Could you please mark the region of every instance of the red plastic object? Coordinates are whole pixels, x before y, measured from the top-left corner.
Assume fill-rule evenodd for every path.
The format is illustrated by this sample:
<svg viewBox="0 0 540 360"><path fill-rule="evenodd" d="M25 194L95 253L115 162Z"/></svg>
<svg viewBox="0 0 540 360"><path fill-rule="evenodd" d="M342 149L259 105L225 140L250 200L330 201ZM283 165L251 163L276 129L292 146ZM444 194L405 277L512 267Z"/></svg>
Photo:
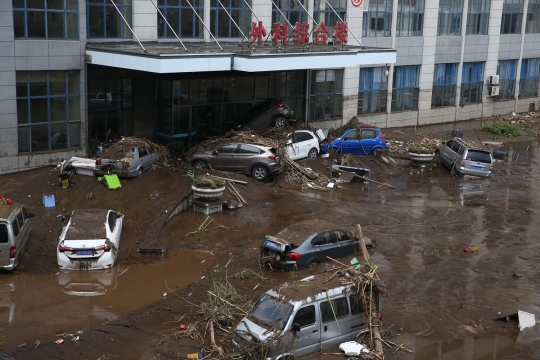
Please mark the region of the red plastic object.
<svg viewBox="0 0 540 360"><path fill-rule="evenodd" d="M472 252L472 250L468 247L466 248L464 248L463 251L466 252Z"/></svg>
<svg viewBox="0 0 540 360"><path fill-rule="evenodd" d="M8 205L12 205L13 203L13 201L11 199L7 198L3 197L5 196L0 196L0 200L5 200L5 203Z"/></svg>
<svg viewBox="0 0 540 360"><path fill-rule="evenodd" d="M190 327L189 326L184 324L180 324L179 326L181 330L186 330Z"/></svg>

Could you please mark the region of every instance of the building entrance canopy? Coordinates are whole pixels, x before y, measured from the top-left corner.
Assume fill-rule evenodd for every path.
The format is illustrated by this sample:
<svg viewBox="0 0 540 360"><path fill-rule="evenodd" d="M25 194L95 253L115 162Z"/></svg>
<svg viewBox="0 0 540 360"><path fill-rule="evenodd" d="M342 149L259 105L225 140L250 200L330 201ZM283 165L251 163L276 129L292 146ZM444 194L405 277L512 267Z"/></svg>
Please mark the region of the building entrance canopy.
<svg viewBox="0 0 540 360"><path fill-rule="evenodd" d="M147 45L144 52L137 44L114 44L108 43L87 45L86 52L88 62L92 64L161 74L195 72L228 71L233 70L247 72L274 71L310 69L314 70L321 69L355 67L363 65L392 64L396 62L396 51L392 49L370 48L360 46L338 45L319 46L310 44L299 46L288 46L284 48L264 44L256 47L235 43L221 44L221 48L209 43L189 43L190 51L186 53L182 47L175 44L161 44Z"/></svg>

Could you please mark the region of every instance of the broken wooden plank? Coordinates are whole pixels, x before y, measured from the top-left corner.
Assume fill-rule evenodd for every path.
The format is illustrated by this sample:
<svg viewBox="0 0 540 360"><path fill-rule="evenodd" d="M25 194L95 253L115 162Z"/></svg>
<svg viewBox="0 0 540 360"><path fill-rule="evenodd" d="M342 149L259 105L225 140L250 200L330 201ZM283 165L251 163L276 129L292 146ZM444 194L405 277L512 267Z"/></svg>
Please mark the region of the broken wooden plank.
<svg viewBox="0 0 540 360"><path fill-rule="evenodd" d="M227 181L232 182L233 182L241 184L248 184L246 183L248 182L244 181L233 179L221 177L207 173L206 175L210 176Z"/></svg>

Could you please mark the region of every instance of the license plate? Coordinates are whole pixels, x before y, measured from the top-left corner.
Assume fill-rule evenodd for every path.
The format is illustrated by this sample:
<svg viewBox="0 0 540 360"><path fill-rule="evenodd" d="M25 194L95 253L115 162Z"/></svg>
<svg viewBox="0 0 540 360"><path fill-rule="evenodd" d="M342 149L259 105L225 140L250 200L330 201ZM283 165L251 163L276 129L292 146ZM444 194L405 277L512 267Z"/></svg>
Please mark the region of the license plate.
<svg viewBox="0 0 540 360"><path fill-rule="evenodd" d="M92 255L92 250L77 250L77 252L76 252L78 256L87 256Z"/></svg>
<svg viewBox="0 0 540 360"><path fill-rule="evenodd" d="M472 166L472 169L475 170L483 170L483 167L479 166Z"/></svg>
<svg viewBox="0 0 540 360"><path fill-rule="evenodd" d="M267 241L262 245L265 247L278 250L281 250L279 245L276 244L272 242L268 241Z"/></svg>

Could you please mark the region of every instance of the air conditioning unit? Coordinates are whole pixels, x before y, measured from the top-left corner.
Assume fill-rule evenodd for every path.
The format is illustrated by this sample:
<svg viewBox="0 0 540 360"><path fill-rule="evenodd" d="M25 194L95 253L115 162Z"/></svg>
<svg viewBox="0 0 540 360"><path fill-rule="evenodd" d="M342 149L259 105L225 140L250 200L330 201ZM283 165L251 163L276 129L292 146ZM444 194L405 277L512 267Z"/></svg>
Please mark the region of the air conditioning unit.
<svg viewBox="0 0 540 360"><path fill-rule="evenodd" d="M488 97L492 97L499 96L499 86L489 86L488 91Z"/></svg>
<svg viewBox="0 0 540 360"><path fill-rule="evenodd" d="M489 85L499 85L499 75L491 75L488 80Z"/></svg>

